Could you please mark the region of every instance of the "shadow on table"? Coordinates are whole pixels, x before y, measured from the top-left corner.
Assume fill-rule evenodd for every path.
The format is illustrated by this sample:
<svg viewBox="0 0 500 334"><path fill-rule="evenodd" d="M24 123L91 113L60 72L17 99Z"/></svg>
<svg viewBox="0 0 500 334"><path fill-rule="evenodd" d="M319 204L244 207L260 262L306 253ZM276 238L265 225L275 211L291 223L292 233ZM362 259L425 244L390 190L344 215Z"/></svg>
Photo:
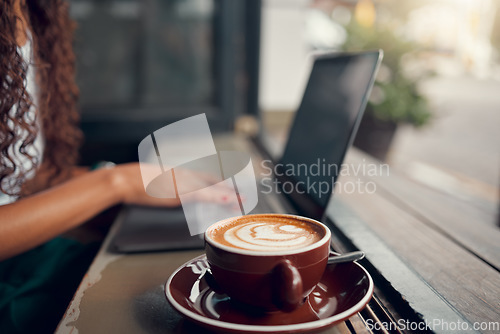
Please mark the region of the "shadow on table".
<svg viewBox="0 0 500 334"><path fill-rule="evenodd" d="M133 313L142 328L149 333L213 333L213 332L194 323L185 319L170 306L165 297L164 289L161 285L148 291L134 299L133 304Z"/></svg>

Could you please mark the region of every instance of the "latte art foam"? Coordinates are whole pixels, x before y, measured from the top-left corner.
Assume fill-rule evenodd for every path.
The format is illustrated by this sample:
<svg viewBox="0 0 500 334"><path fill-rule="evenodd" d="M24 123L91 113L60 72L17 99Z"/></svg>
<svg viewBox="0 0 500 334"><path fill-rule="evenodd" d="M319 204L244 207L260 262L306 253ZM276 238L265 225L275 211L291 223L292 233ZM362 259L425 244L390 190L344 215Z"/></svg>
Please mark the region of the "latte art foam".
<svg viewBox="0 0 500 334"><path fill-rule="evenodd" d="M312 223L296 219L286 218L280 218L263 216L254 218L250 217L241 218L224 226L211 232L211 237L216 241L231 247L255 251L272 251L301 248L305 247L321 240L323 234L320 227Z"/></svg>

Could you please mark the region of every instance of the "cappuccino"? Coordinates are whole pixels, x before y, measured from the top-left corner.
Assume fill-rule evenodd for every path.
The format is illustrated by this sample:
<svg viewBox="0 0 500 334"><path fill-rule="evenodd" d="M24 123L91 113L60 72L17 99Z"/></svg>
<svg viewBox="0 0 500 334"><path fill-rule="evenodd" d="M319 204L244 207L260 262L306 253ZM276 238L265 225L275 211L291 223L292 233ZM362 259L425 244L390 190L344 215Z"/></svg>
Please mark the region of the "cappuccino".
<svg viewBox="0 0 500 334"><path fill-rule="evenodd" d="M210 230L208 234L213 241L226 246L241 249L253 251L274 251L298 249L311 245L319 241L325 236L325 232L322 227L312 222L291 216L261 215L250 215L236 218L219 225Z"/></svg>

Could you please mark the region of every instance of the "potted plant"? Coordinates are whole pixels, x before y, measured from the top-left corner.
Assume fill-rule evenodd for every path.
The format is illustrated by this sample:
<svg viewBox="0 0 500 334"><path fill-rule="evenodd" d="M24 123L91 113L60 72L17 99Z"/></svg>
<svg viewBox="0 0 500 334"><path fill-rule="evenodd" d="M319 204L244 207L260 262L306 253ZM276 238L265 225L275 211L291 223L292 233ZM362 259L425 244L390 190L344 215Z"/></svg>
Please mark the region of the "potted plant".
<svg viewBox="0 0 500 334"><path fill-rule="evenodd" d="M389 27L378 25L370 27L364 27L353 21L346 27L347 38L342 48L347 51L354 51L374 49L384 49L384 58L380 69L369 101L354 144L356 146L381 160L385 160L392 140L399 123L407 123L419 127L428 123L431 117L427 100L418 90L418 83L431 74L420 71L417 75L411 75L404 70L402 59L408 58L417 51L416 45L401 38Z"/></svg>

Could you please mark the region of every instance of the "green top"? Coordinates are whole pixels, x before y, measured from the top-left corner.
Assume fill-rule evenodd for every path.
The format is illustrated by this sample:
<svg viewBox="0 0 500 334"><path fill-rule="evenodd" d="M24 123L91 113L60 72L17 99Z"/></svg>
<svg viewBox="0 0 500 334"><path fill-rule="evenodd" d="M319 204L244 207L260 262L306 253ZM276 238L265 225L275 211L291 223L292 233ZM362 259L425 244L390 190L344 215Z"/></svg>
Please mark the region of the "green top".
<svg viewBox="0 0 500 334"><path fill-rule="evenodd" d="M84 245L76 241L58 237L34 249L4 261L0 262L0 333L53 333L59 321L62 317L83 276L88 268L98 248L97 244Z"/></svg>

